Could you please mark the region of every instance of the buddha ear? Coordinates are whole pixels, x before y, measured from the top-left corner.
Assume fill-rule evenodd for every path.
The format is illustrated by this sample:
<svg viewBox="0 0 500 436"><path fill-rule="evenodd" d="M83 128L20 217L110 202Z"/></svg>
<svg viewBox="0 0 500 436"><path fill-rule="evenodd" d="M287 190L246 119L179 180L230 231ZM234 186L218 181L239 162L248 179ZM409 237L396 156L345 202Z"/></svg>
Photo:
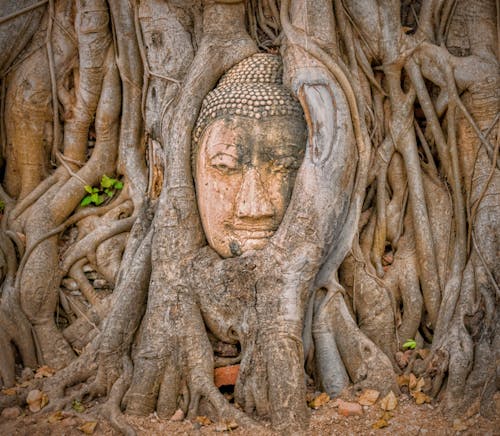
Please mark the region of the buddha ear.
<svg viewBox="0 0 500 436"><path fill-rule="evenodd" d="M332 149L334 146L333 142L335 138L336 122L336 112L333 97L328 86L316 84L309 85L304 83L298 91L298 96L304 111L306 121L308 130L308 137L306 153L314 164L320 164L325 163L331 157Z"/></svg>

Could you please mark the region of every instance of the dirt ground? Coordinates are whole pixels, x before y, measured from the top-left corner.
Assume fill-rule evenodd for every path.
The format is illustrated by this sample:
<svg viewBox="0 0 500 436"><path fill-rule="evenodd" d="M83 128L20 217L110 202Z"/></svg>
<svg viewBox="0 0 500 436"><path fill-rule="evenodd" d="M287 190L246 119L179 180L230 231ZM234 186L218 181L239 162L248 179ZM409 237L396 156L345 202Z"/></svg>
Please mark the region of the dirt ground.
<svg viewBox="0 0 500 436"><path fill-rule="evenodd" d="M371 406L362 406L362 416L345 416L340 414L336 401L332 400L315 410L311 408L311 423L306 435L430 435L476 435L487 436L500 435L500 413L492 420L487 420L472 410L459 419L447 420L437 405L433 404L416 405L414 400L407 394L402 394L398 399L397 407L384 417L388 425L384 428L374 429L374 423L379 423L384 414L379 401ZM25 409L18 410L22 413L16 418L0 417L0 436L14 435L39 436L51 435L60 436L81 436L85 434L112 436L119 435L109 424L96 416L98 401L82 404L85 410L79 413L73 410L49 414L41 412L34 414ZM174 422L160 419L154 414L147 417L126 416L127 421L134 426L138 435L232 435L236 436L265 435L272 435L269 421L260 420L263 425L262 431L256 432L238 428L227 430L227 426L220 423L210 423L201 417L194 421ZM356 401L354 394L344 393L342 399ZM500 403L500 395L498 392L496 397L497 411Z"/></svg>

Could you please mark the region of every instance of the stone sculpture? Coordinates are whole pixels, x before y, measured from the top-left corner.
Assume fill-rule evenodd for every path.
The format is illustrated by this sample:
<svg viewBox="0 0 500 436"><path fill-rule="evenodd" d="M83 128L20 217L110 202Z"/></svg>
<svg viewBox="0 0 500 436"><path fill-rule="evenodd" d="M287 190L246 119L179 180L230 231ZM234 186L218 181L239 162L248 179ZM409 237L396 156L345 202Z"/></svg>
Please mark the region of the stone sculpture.
<svg viewBox="0 0 500 436"><path fill-rule="evenodd" d="M237 256L248 250L263 248L280 224L290 199L297 170L302 160L305 147L305 124L300 104L282 84L282 68L279 56L268 54L256 54L233 67L221 80L218 86L205 98L194 134L193 162L198 204L203 227L210 246L223 257Z"/></svg>

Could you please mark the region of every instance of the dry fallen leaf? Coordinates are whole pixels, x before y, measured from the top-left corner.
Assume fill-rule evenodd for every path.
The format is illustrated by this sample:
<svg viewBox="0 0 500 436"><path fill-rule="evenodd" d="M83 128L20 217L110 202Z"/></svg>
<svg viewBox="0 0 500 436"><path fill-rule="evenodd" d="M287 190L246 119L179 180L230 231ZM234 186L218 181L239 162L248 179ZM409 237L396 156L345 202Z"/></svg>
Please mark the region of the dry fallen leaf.
<svg viewBox="0 0 500 436"><path fill-rule="evenodd" d="M411 392L412 397L414 398L417 405L420 405L426 403L430 403L432 400L432 398L424 393L419 391L415 391L417 392Z"/></svg>
<svg viewBox="0 0 500 436"><path fill-rule="evenodd" d="M93 421L88 421L78 427L79 430L86 434L93 434L96 428L97 424L97 422Z"/></svg>
<svg viewBox="0 0 500 436"><path fill-rule="evenodd" d="M386 420L382 419L378 419L375 423L372 424L372 428L375 429L380 429L389 426L389 424Z"/></svg>
<svg viewBox="0 0 500 436"><path fill-rule="evenodd" d="M42 391L36 389L30 391L27 396L26 401L31 412L37 412L48 404L48 396Z"/></svg>
<svg viewBox="0 0 500 436"><path fill-rule="evenodd" d="M211 424L212 422L208 417L204 416L197 416L195 420L200 424L203 426L207 426Z"/></svg>
<svg viewBox="0 0 500 436"><path fill-rule="evenodd" d="M390 391L380 402L380 407L384 410L394 410L397 406L398 402L396 397L393 391Z"/></svg>
<svg viewBox="0 0 500 436"><path fill-rule="evenodd" d="M422 377L418 379L417 382L416 386L414 390L415 391L419 392L422 391L422 390L425 385L425 381L423 377Z"/></svg>
<svg viewBox="0 0 500 436"><path fill-rule="evenodd" d="M45 365L43 366L42 366L36 371L35 378L51 377L55 372L56 371L52 368L46 365Z"/></svg>
<svg viewBox="0 0 500 436"><path fill-rule="evenodd" d="M330 401L330 399L329 395L323 392L311 401L309 403L309 407L314 408L312 409L317 409Z"/></svg>
<svg viewBox="0 0 500 436"><path fill-rule="evenodd" d="M416 376L412 373L410 373L409 376L409 381L408 385L410 390L414 390L417 385L417 380Z"/></svg>
<svg viewBox="0 0 500 436"><path fill-rule="evenodd" d="M221 432L230 431L235 429L238 428L238 424L234 421L223 421L225 422L220 422L216 424L215 431L217 432Z"/></svg>
<svg viewBox="0 0 500 436"><path fill-rule="evenodd" d="M2 394L10 396L15 395L16 395L17 391L18 390L14 387L6 389L5 389L1 391L2 393Z"/></svg>
<svg viewBox="0 0 500 436"><path fill-rule="evenodd" d="M234 429L238 428L238 423L235 422L237 421L232 420L225 423L227 424L227 428L230 430L234 430Z"/></svg>
<svg viewBox="0 0 500 436"><path fill-rule="evenodd" d="M392 417L393 417L392 413L385 411L382 415L376 422L372 424L372 428L375 429L380 429L389 426L389 422Z"/></svg>
<svg viewBox="0 0 500 436"><path fill-rule="evenodd" d="M377 400L380 394L380 392L372 389L365 389L361 394L358 400L358 403L362 405L370 406L376 403Z"/></svg>
<svg viewBox="0 0 500 436"><path fill-rule="evenodd" d="M48 422L50 423L54 423L62 420L64 417L62 413L62 411L57 411L48 417Z"/></svg>
<svg viewBox="0 0 500 436"><path fill-rule="evenodd" d="M397 382L400 387L409 385L409 376L406 374L402 374L397 376Z"/></svg>

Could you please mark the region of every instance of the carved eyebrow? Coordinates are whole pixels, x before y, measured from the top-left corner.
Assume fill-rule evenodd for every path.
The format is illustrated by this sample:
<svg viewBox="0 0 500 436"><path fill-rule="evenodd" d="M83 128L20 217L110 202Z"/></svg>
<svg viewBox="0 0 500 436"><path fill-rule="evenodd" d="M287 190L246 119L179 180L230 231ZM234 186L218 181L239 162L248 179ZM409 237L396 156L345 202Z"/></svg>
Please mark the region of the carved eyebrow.
<svg viewBox="0 0 500 436"><path fill-rule="evenodd" d="M233 143L227 143L219 142L207 148L207 153L210 159L220 154L225 154L235 158L235 159L238 157L237 152L237 145Z"/></svg>
<svg viewBox="0 0 500 436"><path fill-rule="evenodd" d="M263 152L265 155L273 157L274 156L280 157L297 156L302 151L304 147L297 143L284 143L286 144L281 144L277 146L276 145L272 146L264 146Z"/></svg>

